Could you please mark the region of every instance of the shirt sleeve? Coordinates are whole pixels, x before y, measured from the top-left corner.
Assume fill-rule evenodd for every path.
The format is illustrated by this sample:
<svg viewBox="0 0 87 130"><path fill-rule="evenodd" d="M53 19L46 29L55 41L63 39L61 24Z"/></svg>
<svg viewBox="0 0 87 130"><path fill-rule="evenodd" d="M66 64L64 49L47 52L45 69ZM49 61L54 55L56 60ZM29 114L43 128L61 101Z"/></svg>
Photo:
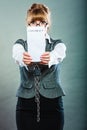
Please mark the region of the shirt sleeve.
<svg viewBox="0 0 87 130"><path fill-rule="evenodd" d="M23 59L23 54L25 51L22 45L20 44L14 44L12 50L12 56L16 63L22 67L23 66L28 67L24 64Z"/></svg>
<svg viewBox="0 0 87 130"><path fill-rule="evenodd" d="M57 44L52 52L50 52L50 58L49 67L50 67L55 64L57 64L63 61L63 60L66 56L66 47L64 43L61 43Z"/></svg>

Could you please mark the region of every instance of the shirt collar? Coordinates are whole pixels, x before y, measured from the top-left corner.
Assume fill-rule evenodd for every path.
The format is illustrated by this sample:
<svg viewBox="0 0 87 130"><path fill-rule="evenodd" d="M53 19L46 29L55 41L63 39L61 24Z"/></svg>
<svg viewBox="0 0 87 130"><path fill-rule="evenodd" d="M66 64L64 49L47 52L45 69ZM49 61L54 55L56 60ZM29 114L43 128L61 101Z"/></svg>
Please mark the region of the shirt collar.
<svg viewBox="0 0 87 130"><path fill-rule="evenodd" d="M49 37L48 33L46 33L46 39L48 39L50 44L51 44L50 35Z"/></svg>

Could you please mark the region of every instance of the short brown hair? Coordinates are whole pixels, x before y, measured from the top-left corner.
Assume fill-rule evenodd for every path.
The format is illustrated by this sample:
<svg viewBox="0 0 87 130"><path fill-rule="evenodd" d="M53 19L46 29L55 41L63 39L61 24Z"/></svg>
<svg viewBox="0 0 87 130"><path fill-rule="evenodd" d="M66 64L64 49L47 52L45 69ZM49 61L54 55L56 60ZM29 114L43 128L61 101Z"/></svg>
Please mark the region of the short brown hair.
<svg viewBox="0 0 87 130"><path fill-rule="evenodd" d="M38 20L47 22L49 26L51 24L50 15L50 11L48 7L42 4L39 4L35 3L33 4L32 5L27 11L27 19L26 19L28 24L33 21L34 21Z"/></svg>

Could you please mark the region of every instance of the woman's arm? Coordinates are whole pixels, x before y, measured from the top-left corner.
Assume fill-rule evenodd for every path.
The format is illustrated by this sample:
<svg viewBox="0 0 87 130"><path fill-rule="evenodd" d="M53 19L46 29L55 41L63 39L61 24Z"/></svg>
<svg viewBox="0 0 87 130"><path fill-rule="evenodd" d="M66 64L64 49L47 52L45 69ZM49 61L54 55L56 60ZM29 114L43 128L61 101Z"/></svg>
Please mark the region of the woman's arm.
<svg viewBox="0 0 87 130"><path fill-rule="evenodd" d="M61 43L57 44L52 52L44 52L46 53L42 54L41 59L41 63L46 65L47 63L49 66L50 67L55 64L57 64L63 61L63 60L66 56L66 47L64 43Z"/></svg>
<svg viewBox="0 0 87 130"><path fill-rule="evenodd" d="M32 59L28 52L25 52L25 51L22 45L20 44L15 44L13 45L12 56L16 63L22 67L23 66L27 67L27 65L29 65L32 61Z"/></svg>
<svg viewBox="0 0 87 130"><path fill-rule="evenodd" d="M66 47L64 43L60 43L58 44L57 44L52 52L50 52L50 56L49 67L54 64L57 64L63 61L63 60L66 56Z"/></svg>

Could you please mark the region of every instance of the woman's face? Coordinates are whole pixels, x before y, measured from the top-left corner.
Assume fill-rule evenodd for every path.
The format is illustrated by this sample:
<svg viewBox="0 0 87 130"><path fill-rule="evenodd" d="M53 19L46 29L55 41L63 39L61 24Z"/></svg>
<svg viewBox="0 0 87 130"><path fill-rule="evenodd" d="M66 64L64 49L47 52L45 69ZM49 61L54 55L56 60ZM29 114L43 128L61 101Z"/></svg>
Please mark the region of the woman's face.
<svg viewBox="0 0 87 130"><path fill-rule="evenodd" d="M35 20L37 21L33 21L29 23L28 22L28 26L33 26L31 27L35 26L33 27L37 26L41 26L45 27L49 24L45 21Z"/></svg>

